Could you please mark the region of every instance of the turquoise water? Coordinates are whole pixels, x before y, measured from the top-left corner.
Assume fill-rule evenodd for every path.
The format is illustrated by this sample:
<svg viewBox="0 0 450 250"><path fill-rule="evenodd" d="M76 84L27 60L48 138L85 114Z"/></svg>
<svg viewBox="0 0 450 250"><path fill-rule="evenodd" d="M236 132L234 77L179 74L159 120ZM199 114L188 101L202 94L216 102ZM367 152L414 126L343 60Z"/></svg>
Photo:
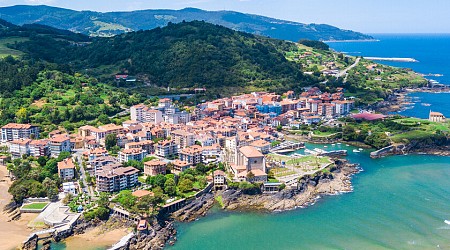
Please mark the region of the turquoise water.
<svg viewBox="0 0 450 250"><path fill-rule="evenodd" d="M267 214L232 212L226 212L216 209L204 218L192 223L183 223L178 225L178 241L171 249L450 249L450 225L445 224L443 220L450 219L450 158L434 156L415 155L390 157L374 160L369 158L368 152L356 153L350 152L348 159L354 162L359 162L365 171L353 176L354 192L341 195L324 197L311 207L277 214ZM339 148L353 149L342 144Z"/></svg>
<svg viewBox="0 0 450 250"><path fill-rule="evenodd" d="M408 63L383 61L381 63L397 67L410 68L419 73L427 74L431 73L444 75L440 77L426 77L426 78L435 80L441 83L450 85L450 51L449 47L450 41L450 34L404 34L400 35L390 34L375 34L374 37L380 40L379 42L347 42L329 43L330 47L337 51L344 52L350 55L359 56L386 57L408 57L418 59L419 63ZM415 93L410 95L415 102L411 109L406 110L398 113L403 115L424 118L428 117L430 110L441 112L448 117L450 117L450 93L430 94L432 93Z"/></svg>

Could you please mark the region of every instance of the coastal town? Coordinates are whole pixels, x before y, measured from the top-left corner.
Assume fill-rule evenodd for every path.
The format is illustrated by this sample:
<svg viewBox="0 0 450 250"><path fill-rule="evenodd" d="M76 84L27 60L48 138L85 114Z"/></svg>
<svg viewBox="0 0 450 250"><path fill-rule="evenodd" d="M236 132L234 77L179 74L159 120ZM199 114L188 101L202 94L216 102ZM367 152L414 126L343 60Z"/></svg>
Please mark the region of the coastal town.
<svg viewBox="0 0 450 250"><path fill-rule="evenodd" d="M5 151L1 158L2 164L7 166L9 179L20 178L18 170L25 164L35 168L47 168L53 158L56 179L46 177L44 181L53 182L54 192L43 192L46 197L28 197L20 191L13 191L14 199L24 204L20 207L20 213L35 213L40 214L29 223L35 228L29 239L35 241L50 234L59 239L66 235L70 235L83 214L84 220L101 219L104 209L135 226L135 233L125 236L131 239L134 234L148 234L151 220L158 214L174 213L213 191L217 201L224 208L223 191L240 189L245 194L272 194L287 190L301 190L305 188L301 183L310 176L328 173L342 163L338 158L347 155L346 150L305 149L303 154L293 153L305 147L305 137L314 141L314 136L331 141L329 136L342 133L323 133L319 130L312 130L305 134L304 129L318 126L330 129L341 128L345 117L368 122L383 120L388 116L355 109L354 100L345 96L345 89L339 87L335 93L322 92L317 88L309 88L300 93L289 91L281 95L267 92L257 92L204 102L194 107L181 107L168 98L159 99L156 106L140 104L131 106L129 119L120 124L107 124L97 127L87 125L78 128L76 134L58 130L50 132L47 138L40 138L39 127L31 124L10 123L1 128L1 139ZM333 181L341 181L343 186L331 192L351 191L351 186L348 178L356 169ZM429 123L447 124L443 113L430 112ZM397 150L393 144L370 154L376 157ZM309 197L301 203L293 203L283 208L273 206L267 210L286 209L304 204L315 197ZM239 208L238 203L227 207ZM194 220L195 216L184 220ZM246 200L247 205L253 202Z"/></svg>
<svg viewBox="0 0 450 250"><path fill-rule="evenodd" d="M24 197L20 212L40 214L30 223L38 226L34 235L61 234L70 231L82 214L86 215L99 209L98 199L105 193L112 202L109 206L113 214L120 214L130 220L138 222L137 229L146 227L137 218L145 219L151 217L150 211L173 212L192 199L211 190L223 191L232 186L257 189L257 193L273 193L285 188L297 188L298 181L302 176L320 171L334 163L324 152L312 152L307 155L284 156L280 153L293 152L304 147L304 142L285 141L283 128L297 129L301 126L333 121L337 118L348 114L353 109L354 101L344 97L343 88L335 93L323 93L317 88L311 88L297 96L292 90L281 95L263 92L234 96L198 104L190 113L187 107L180 107L167 98L159 99L157 106L137 105L130 107L130 119L120 124L108 124L97 127L83 126L77 129L78 133L69 133L59 130L50 132L48 138L40 138L38 125L10 123L1 128L2 144L6 146L6 153L0 158L9 170L8 176L13 180L21 176L15 176L17 170L25 161L34 168L41 166L46 167L51 159L57 159L55 169L57 190L52 197ZM133 200L133 204L120 203L125 198ZM289 165L295 171L287 170ZM137 204L142 206L138 209L134 208ZM148 204L139 204L145 200Z"/></svg>

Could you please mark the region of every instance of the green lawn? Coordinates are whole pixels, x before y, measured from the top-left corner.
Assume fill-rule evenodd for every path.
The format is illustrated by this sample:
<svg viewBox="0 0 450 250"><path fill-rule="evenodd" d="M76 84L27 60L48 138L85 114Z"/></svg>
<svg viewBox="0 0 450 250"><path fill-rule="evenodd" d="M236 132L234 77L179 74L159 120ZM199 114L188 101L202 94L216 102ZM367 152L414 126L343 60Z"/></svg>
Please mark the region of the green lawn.
<svg viewBox="0 0 450 250"><path fill-rule="evenodd" d="M28 204L23 206L24 209L35 209L37 210L42 209L49 203L45 202L42 202L38 203L34 203Z"/></svg>

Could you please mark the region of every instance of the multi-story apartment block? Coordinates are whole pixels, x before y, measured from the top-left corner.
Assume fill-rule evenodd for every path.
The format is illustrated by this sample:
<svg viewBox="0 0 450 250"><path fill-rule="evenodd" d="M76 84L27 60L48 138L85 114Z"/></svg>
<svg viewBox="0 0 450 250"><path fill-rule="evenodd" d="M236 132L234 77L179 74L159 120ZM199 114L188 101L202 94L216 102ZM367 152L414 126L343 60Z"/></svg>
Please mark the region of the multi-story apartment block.
<svg viewBox="0 0 450 250"><path fill-rule="evenodd" d="M58 157L61 152L71 152L71 147L70 138L68 134L58 134L51 138L49 143L51 155L53 157Z"/></svg>
<svg viewBox="0 0 450 250"><path fill-rule="evenodd" d="M155 176L159 174L164 174L166 173L167 163L163 161L157 160L150 160L152 161L145 162L144 165L144 174L148 176Z"/></svg>
<svg viewBox="0 0 450 250"><path fill-rule="evenodd" d="M21 155L30 155L30 143L33 141L30 139L16 139L18 140L9 141L8 146L9 144L9 151L12 156L12 158L19 158L23 156Z"/></svg>
<svg viewBox="0 0 450 250"><path fill-rule="evenodd" d="M103 169L96 174L96 184L98 192L117 192L129 188L133 187L137 184L138 180L138 173L139 171L135 168L131 167L127 167L109 168L106 165Z"/></svg>
<svg viewBox="0 0 450 250"><path fill-rule="evenodd" d="M145 151L140 148L133 148L131 149L122 149L118 154L118 161L122 163L125 162L127 162L131 160L142 161L145 157L147 154Z"/></svg>
<svg viewBox="0 0 450 250"><path fill-rule="evenodd" d="M45 139L41 139L43 140L33 140L30 144L30 155L36 157L46 156L50 156L51 152L50 151L50 141Z"/></svg>
<svg viewBox="0 0 450 250"><path fill-rule="evenodd" d="M130 107L130 112L131 120L140 122L144 122L154 124L158 124L162 122L163 120L163 116L161 111L160 110L152 109L143 104L139 104L134 106Z"/></svg>
<svg viewBox="0 0 450 250"><path fill-rule="evenodd" d="M4 142L21 139L31 139L38 138L39 136L39 128L36 126L29 124L25 124L9 123L1 128L1 141Z"/></svg>
<svg viewBox="0 0 450 250"><path fill-rule="evenodd" d="M182 130L175 130L171 132L171 136L175 143L179 145L180 149L185 148L191 146L195 144L195 135L192 133Z"/></svg>
<svg viewBox="0 0 450 250"><path fill-rule="evenodd" d="M155 147L155 154L162 157L167 158L169 158L177 155L178 153L178 144L177 144L172 140L162 140L157 143Z"/></svg>
<svg viewBox="0 0 450 250"><path fill-rule="evenodd" d="M61 179L65 180L74 179L75 175L75 166L71 158L67 158L60 162L58 162L58 174Z"/></svg>
<svg viewBox="0 0 450 250"><path fill-rule="evenodd" d="M179 152L179 158L182 162L183 161L190 163L192 165L197 165L197 164L202 162L203 161L202 152L202 147L198 145L192 145L194 146L187 147L183 149Z"/></svg>

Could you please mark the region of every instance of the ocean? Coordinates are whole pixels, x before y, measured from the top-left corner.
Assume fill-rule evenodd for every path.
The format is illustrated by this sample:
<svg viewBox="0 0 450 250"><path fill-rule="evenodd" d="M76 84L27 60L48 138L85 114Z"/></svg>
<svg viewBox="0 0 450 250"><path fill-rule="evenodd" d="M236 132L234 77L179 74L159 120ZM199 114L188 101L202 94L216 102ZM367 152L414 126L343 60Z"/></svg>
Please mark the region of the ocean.
<svg viewBox="0 0 450 250"><path fill-rule="evenodd" d="M371 159L367 150L360 153L352 153L353 148L342 145L329 146L325 149L347 149L349 153L348 160L360 163L364 171L353 177L354 192L335 196L325 196L311 207L273 214L223 211L217 208L205 217L191 223L181 223L177 225L178 232L176 244L168 249L330 249L450 249L450 226L443 221L450 219L450 162L448 157L419 155L397 156L378 159ZM307 145L311 148L323 146Z"/></svg>
<svg viewBox="0 0 450 250"><path fill-rule="evenodd" d="M217 208L211 211L209 215L192 223L178 223L177 243L168 249L450 249L450 226L443 221L450 220L450 157L419 155L396 156L377 159L370 159L369 152L353 153L352 148L344 145L335 145L349 151L348 159L352 162L361 164L364 171L353 177L354 192L345 194L324 197L311 207L275 214L232 212L223 211ZM418 63L380 62L393 66L410 68L422 74L444 74L440 77L426 77L450 85L450 35L378 35L374 35L380 42L348 42L328 43L332 48L350 55L381 57L409 57L417 59ZM414 102L411 108L400 113L405 115L426 118L430 109L441 112L450 117L450 94L415 93L410 95ZM316 145L308 145L308 147L323 147Z"/></svg>
<svg viewBox="0 0 450 250"><path fill-rule="evenodd" d="M409 68L421 74L439 74L443 76L426 76L427 79L438 81L440 83L450 85L450 34L373 34L373 36L380 41L374 42L336 42L328 43L332 49L353 56L384 57L394 57L413 58L419 61L414 63L379 61L382 63L396 67ZM428 117L430 110L440 112L450 118L450 93L442 93L438 94L428 93L414 93L410 95L412 98L412 105L405 110L399 113L403 115L424 118Z"/></svg>

